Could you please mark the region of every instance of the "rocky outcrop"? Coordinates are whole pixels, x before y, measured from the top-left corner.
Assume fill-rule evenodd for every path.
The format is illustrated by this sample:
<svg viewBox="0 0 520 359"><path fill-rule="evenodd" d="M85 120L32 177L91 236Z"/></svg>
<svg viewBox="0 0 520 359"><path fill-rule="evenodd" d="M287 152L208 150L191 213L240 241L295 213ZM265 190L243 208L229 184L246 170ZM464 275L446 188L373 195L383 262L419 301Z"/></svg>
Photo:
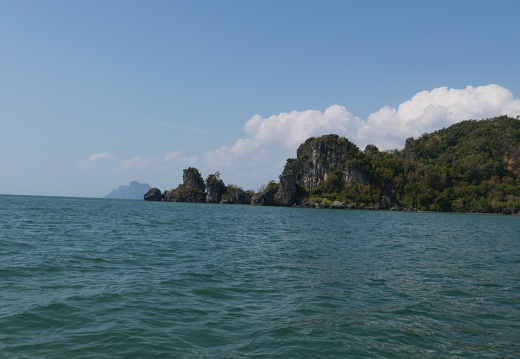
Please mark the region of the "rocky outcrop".
<svg viewBox="0 0 520 359"><path fill-rule="evenodd" d="M224 183L220 178L220 173L216 172L215 174L211 174L207 177L206 182L206 203L218 203L222 201L223 194L225 193L226 187Z"/></svg>
<svg viewBox="0 0 520 359"><path fill-rule="evenodd" d="M204 192L205 188L205 184L199 171L199 170L193 167L189 167L189 168L183 170L183 186L194 190L200 190Z"/></svg>
<svg viewBox="0 0 520 359"><path fill-rule="evenodd" d="M330 206L331 209L345 209L346 207L346 205L338 201L333 201L331 205Z"/></svg>
<svg viewBox="0 0 520 359"><path fill-rule="evenodd" d="M313 189L321 187L333 192L339 192L344 186L354 182L364 184L368 183L368 177L360 166L362 153L357 146L346 139L337 135L326 135L316 138L309 138L297 149L297 159L288 159L280 180L280 190L276 193L275 200L276 205L289 206L302 204L305 199Z"/></svg>
<svg viewBox="0 0 520 359"><path fill-rule="evenodd" d="M183 171L183 183L176 188L164 192L163 197L165 201L175 202L218 203L241 204L250 204L254 195L254 191L245 191L240 187L231 184L226 186L220 178L220 172L210 174L204 182L200 173L197 168L189 167ZM268 203L274 206L274 200ZM260 201L264 204L265 201Z"/></svg>
<svg viewBox="0 0 520 359"><path fill-rule="evenodd" d="M161 192L158 188L151 188L149 191L144 194L144 200L147 201L161 201L163 200L163 196Z"/></svg>
<svg viewBox="0 0 520 359"><path fill-rule="evenodd" d="M164 197L166 201L177 202L205 202L206 199L205 194L205 190L206 186L198 169L191 167L183 170L183 183L176 188L171 190L164 193Z"/></svg>
<svg viewBox="0 0 520 359"><path fill-rule="evenodd" d="M275 183L274 181L270 181L268 185L264 189L257 193L253 195L251 201L251 205L256 205L275 206L275 197L279 190L280 185Z"/></svg>
<svg viewBox="0 0 520 359"><path fill-rule="evenodd" d="M283 206L292 206L300 204L301 201L305 199L306 193L304 189L297 183L295 174L290 173L280 176L280 188L276 193L274 197L274 201L276 205Z"/></svg>
<svg viewBox="0 0 520 359"><path fill-rule="evenodd" d="M362 153L357 146L346 139L337 135L327 135L316 138L312 137L305 141L297 150L297 158L293 160L288 160L284 170L283 175L291 174L295 176L296 183L300 185L308 192L317 187L326 180L328 175L333 172L338 171L346 176L350 176L352 172L356 172L355 159Z"/></svg>
<svg viewBox="0 0 520 359"><path fill-rule="evenodd" d="M231 184L227 186L226 185L224 194L222 195L222 199L219 203L238 204L250 204L254 195L254 191L245 191L240 187Z"/></svg>

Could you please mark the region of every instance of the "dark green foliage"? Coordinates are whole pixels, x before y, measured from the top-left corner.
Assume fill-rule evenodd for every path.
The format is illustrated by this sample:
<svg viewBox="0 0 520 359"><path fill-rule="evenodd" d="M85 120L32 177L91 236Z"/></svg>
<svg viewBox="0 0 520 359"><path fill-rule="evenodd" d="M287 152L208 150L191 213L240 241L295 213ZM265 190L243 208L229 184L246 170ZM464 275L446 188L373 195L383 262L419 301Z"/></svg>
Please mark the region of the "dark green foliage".
<svg viewBox="0 0 520 359"><path fill-rule="evenodd" d="M205 184L200 173L198 169L191 167L187 168L189 169L184 169L183 172L183 185L187 187L195 189L200 189L203 193L205 190Z"/></svg>
<svg viewBox="0 0 520 359"><path fill-rule="evenodd" d="M403 204L424 210L474 212L517 212L520 205L520 121L504 116L480 121L464 121L447 128L428 134L424 134L416 140L408 139L401 156L405 161L404 185L400 186L398 196Z"/></svg>
<svg viewBox="0 0 520 359"><path fill-rule="evenodd" d="M179 202L199 202L197 203L205 202L205 194L202 190L188 187L180 184L177 188L171 190L164 193L164 197L166 201Z"/></svg>
<svg viewBox="0 0 520 359"><path fill-rule="evenodd" d="M180 202L196 202L219 203L244 204L250 204L254 195L254 191L245 191L241 188L231 184L226 186L220 178L220 172L208 175L205 182L203 180L197 168L190 167L187 169L183 170L183 183L176 188L169 191L164 192L163 197L165 201Z"/></svg>
<svg viewBox="0 0 520 359"><path fill-rule="evenodd" d="M222 197L222 201L226 203L235 204L250 204L254 193L253 191L244 191L242 188L232 184L226 186L225 191Z"/></svg>
<svg viewBox="0 0 520 359"><path fill-rule="evenodd" d="M288 161L283 174L298 174L299 186L304 184L299 180L316 168L309 165L310 148L321 157L316 165L327 171L321 182L309 189L308 202L326 203L335 200L369 208L377 204L378 208L400 207L415 208L420 210L474 212L513 213L520 211L520 120L503 116L482 121L468 120L429 134L424 134L417 139L408 138L404 150L379 151L377 147L369 144L363 153L347 140L334 135L308 139L298 150L298 158ZM343 150L341 159L335 158L333 151Z"/></svg>
<svg viewBox="0 0 520 359"><path fill-rule="evenodd" d="M253 195L251 202L251 204L256 205L275 205L275 196L280 188L280 184L275 182L276 181L272 180L265 186L262 186L258 192Z"/></svg>
<svg viewBox="0 0 520 359"><path fill-rule="evenodd" d="M263 192L277 192L280 187L280 185L273 180L272 180L268 182L268 183L263 190Z"/></svg>
<svg viewBox="0 0 520 359"><path fill-rule="evenodd" d="M164 197L166 201L183 202L205 202L205 185L201 175L197 168L190 167L187 169L183 170L183 183L176 188L171 190L164 193Z"/></svg>
<svg viewBox="0 0 520 359"><path fill-rule="evenodd" d="M222 199L222 197L226 189L224 182L220 178L220 173L216 172L215 174L211 174L207 177L206 182L206 201L209 203L219 203Z"/></svg>

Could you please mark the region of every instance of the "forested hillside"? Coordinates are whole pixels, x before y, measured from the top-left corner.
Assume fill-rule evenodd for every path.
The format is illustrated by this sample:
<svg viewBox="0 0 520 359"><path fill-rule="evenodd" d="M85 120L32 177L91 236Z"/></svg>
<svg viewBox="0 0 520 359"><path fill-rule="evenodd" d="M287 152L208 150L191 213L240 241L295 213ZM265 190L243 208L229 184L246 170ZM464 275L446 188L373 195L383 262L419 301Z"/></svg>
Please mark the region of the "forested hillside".
<svg viewBox="0 0 520 359"><path fill-rule="evenodd" d="M408 139L401 156L404 172L397 178L401 181L399 196L402 202L416 206L420 209L430 210L476 212L490 212L519 211L520 204L520 121L513 118L499 117L493 119L478 121L465 121L430 134L424 134L418 140Z"/></svg>
<svg viewBox="0 0 520 359"><path fill-rule="evenodd" d="M328 206L335 201L353 208L406 208L419 210L506 213L514 213L520 211L520 120L512 118L499 117L491 119L477 121L469 120L429 134L424 134L418 139L408 138L403 150L380 151L373 145L366 146L364 153L345 138L331 135L308 139L298 150L298 158L289 160L280 179L282 188L292 189L294 195L286 194L282 197L292 199L281 205L299 204L314 206Z"/></svg>

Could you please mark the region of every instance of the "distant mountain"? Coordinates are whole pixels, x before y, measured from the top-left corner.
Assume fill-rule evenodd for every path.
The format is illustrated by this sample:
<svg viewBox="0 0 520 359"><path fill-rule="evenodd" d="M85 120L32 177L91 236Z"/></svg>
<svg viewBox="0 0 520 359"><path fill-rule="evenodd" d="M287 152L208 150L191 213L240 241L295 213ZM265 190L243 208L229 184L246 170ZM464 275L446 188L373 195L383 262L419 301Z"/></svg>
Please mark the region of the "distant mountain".
<svg viewBox="0 0 520 359"><path fill-rule="evenodd" d="M132 181L129 185L123 185L113 190L103 198L122 199L131 199L142 200L145 193L151 189L150 185L146 183L140 183L136 181Z"/></svg>

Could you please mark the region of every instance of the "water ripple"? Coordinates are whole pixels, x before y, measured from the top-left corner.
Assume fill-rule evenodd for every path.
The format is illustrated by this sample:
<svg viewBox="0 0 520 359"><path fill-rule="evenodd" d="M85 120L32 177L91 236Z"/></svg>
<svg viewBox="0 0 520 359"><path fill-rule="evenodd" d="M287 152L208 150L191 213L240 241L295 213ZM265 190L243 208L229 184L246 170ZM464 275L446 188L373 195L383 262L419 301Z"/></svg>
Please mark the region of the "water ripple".
<svg viewBox="0 0 520 359"><path fill-rule="evenodd" d="M158 358L182 357L193 358L324 358L478 358L517 357L520 352L520 284L520 244L517 239L518 217L447 214L346 211L186 204L59 198L0 196L0 237L0 356L8 358L89 358L93 357Z"/></svg>

